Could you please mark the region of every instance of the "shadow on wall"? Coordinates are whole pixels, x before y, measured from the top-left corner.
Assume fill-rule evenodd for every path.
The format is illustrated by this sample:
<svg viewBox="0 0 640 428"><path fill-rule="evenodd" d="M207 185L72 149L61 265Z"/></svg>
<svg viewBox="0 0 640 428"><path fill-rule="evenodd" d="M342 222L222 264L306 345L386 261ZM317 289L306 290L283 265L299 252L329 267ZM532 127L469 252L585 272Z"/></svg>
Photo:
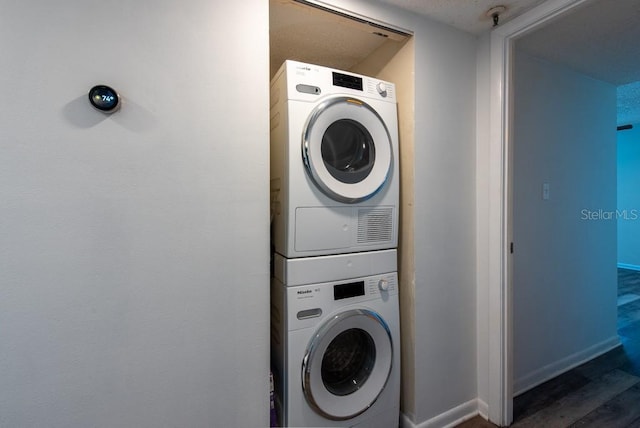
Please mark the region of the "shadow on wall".
<svg viewBox="0 0 640 428"><path fill-rule="evenodd" d="M153 113L142 106L129 99L123 98L121 101L122 104L119 110L113 113L103 113L93 108L90 103L86 94L78 97L67 103L62 109L62 116L68 123L76 128L83 129L88 129L93 127L108 119L114 121L129 131L136 133L142 133L150 131L156 127L157 121Z"/></svg>

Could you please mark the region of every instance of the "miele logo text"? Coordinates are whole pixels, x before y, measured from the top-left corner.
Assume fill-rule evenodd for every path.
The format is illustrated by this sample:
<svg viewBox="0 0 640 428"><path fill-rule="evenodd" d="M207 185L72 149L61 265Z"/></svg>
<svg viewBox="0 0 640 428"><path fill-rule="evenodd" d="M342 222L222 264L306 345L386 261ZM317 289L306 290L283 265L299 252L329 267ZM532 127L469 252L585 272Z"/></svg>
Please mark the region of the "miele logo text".
<svg viewBox="0 0 640 428"><path fill-rule="evenodd" d="M312 293L312 290L308 289L309 290L301 290L297 291L298 296L299 295L308 294Z"/></svg>

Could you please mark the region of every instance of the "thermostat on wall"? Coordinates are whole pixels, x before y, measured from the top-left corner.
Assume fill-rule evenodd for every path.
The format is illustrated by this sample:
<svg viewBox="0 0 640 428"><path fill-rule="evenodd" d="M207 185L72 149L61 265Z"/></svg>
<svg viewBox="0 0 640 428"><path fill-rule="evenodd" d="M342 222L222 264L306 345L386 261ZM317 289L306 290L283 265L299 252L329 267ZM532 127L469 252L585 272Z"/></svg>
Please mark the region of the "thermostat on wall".
<svg viewBox="0 0 640 428"><path fill-rule="evenodd" d="M88 96L91 105L98 110L105 113L113 113L120 107L120 98L117 92L111 87L104 85L97 85L90 89Z"/></svg>

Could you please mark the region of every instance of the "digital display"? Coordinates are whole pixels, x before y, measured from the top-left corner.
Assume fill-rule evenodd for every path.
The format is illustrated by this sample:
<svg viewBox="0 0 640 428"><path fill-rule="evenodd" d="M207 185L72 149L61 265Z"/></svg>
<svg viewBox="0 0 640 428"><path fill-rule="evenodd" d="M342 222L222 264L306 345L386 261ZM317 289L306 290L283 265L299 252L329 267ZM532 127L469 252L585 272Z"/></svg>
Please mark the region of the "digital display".
<svg viewBox="0 0 640 428"><path fill-rule="evenodd" d="M341 73L333 72L333 85L339 86L362 91L363 89L363 79L359 77L345 74Z"/></svg>
<svg viewBox="0 0 640 428"><path fill-rule="evenodd" d="M339 300L359 296L365 295L365 285L364 281L360 281L356 282L342 284L334 285L334 300Z"/></svg>
<svg viewBox="0 0 640 428"><path fill-rule="evenodd" d="M115 111L119 105L119 96L115 90L105 85L97 85L90 90L88 96L92 106L101 111L109 113Z"/></svg>

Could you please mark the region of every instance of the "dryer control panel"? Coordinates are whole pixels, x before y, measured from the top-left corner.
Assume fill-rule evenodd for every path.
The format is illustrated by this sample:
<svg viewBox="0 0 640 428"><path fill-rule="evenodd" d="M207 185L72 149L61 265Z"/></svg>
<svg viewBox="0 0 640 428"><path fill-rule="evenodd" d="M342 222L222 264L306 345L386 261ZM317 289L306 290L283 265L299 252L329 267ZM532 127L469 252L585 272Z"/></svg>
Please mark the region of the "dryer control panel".
<svg viewBox="0 0 640 428"><path fill-rule="evenodd" d="M286 60L272 80L272 86L281 79L286 79L286 92L285 97L290 100L314 101L321 96L330 95L343 95L373 99L392 103L396 103L395 84L372 77L316 65L290 60Z"/></svg>

